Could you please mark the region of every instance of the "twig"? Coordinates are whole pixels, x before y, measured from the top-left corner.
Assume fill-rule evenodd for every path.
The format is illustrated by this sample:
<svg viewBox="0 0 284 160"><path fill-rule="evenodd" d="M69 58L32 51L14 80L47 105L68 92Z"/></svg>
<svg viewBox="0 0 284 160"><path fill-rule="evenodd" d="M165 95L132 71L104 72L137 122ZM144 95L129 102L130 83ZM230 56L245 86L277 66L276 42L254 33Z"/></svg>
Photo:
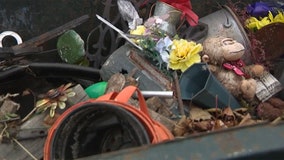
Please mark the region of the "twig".
<svg viewBox="0 0 284 160"><path fill-rule="evenodd" d="M281 117L278 117L271 122L271 125L276 125L280 123L282 121L283 117L279 116Z"/></svg>
<svg viewBox="0 0 284 160"><path fill-rule="evenodd" d="M4 124L5 125L3 129L0 134L0 138L1 136L2 138L4 133L8 127L7 123L5 121ZM1 141L0 140L0 142L1 142Z"/></svg>
<svg viewBox="0 0 284 160"><path fill-rule="evenodd" d="M31 117L36 110L38 108L34 107L32 111L21 120L21 123L23 123Z"/></svg>
<svg viewBox="0 0 284 160"><path fill-rule="evenodd" d="M35 160L39 160L29 151L28 150L28 149L23 146L19 141L14 138L11 139L18 144L27 154L30 154L28 155L34 159Z"/></svg>
<svg viewBox="0 0 284 160"><path fill-rule="evenodd" d="M173 76L176 90L176 94L178 101L179 110L181 115L185 115L184 109L183 102L181 98L181 94L178 78L178 76L175 70L173 73Z"/></svg>

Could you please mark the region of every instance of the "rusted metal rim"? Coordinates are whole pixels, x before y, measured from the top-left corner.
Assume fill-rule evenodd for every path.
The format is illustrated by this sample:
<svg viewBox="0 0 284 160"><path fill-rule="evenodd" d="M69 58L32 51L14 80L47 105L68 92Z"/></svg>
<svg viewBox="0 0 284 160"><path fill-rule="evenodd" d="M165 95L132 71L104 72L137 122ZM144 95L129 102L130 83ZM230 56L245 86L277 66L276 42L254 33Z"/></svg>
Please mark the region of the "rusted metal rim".
<svg viewBox="0 0 284 160"><path fill-rule="evenodd" d="M268 60L274 60L277 58L281 57L284 53L283 36L284 38L284 23L272 23L268 25L267 25L260 29L255 33L257 39L263 44L260 45L262 45L265 52L265 59Z"/></svg>

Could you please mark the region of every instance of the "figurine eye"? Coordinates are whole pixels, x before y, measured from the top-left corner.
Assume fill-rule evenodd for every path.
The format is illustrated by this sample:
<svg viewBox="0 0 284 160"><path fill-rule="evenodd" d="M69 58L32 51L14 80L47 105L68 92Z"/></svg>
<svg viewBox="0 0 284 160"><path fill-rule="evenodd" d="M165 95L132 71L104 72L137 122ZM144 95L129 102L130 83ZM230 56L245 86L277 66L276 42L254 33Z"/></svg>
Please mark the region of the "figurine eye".
<svg viewBox="0 0 284 160"><path fill-rule="evenodd" d="M235 43L233 39L229 38L225 38L227 39L223 39L222 42L223 45L231 45Z"/></svg>

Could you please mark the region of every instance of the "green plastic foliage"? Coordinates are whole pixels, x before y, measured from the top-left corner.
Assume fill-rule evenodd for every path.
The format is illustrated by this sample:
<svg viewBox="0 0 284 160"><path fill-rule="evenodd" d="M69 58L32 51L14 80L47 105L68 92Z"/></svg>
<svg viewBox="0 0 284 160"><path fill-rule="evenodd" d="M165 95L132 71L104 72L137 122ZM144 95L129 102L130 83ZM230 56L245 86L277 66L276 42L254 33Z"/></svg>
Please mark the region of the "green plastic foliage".
<svg viewBox="0 0 284 160"><path fill-rule="evenodd" d="M64 33L64 34L60 36L57 42L57 48L60 56L62 60L68 63L73 64L77 64L81 62L84 58L85 55L84 42L81 38L79 34L78 34L73 30L69 30Z"/></svg>
<svg viewBox="0 0 284 160"><path fill-rule="evenodd" d="M107 86L107 82L103 81L102 81L91 85L85 89L85 91L90 98L97 98L104 94L106 90Z"/></svg>

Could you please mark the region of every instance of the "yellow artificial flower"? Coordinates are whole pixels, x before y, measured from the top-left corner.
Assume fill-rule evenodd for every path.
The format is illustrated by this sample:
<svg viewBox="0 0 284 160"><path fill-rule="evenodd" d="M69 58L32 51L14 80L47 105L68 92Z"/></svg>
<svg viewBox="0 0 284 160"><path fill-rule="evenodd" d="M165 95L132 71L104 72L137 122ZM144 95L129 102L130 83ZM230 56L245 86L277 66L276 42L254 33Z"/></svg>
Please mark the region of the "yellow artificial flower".
<svg viewBox="0 0 284 160"><path fill-rule="evenodd" d="M260 20L258 20L258 19L254 17L250 17L250 18L246 20L246 27L252 30L256 29L258 30L267 25L271 23L271 22L268 17L265 17Z"/></svg>
<svg viewBox="0 0 284 160"><path fill-rule="evenodd" d="M277 22L284 23L284 16L283 12L281 12L279 11L277 15L274 17L273 22Z"/></svg>
<svg viewBox="0 0 284 160"><path fill-rule="evenodd" d="M273 18L274 20L273 15L270 10L268 14L268 20L269 18L270 22L273 22Z"/></svg>
<svg viewBox="0 0 284 160"><path fill-rule="evenodd" d="M131 29L130 34L135 35L143 35L145 33L146 29L146 27L142 25L138 25L140 26L137 26L135 30L132 30Z"/></svg>
<svg viewBox="0 0 284 160"><path fill-rule="evenodd" d="M130 34L135 35L143 35L146 31L146 27L144 25L140 25L135 27L137 28L133 30L130 30ZM139 39L132 39L133 42L137 44L138 44L142 41Z"/></svg>
<svg viewBox="0 0 284 160"><path fill-rule="evenodd" d="M203 48L201 44L196 44L195 42L191 41L190 42L186 40L182 39L178 40L174 39L172 44L171 49L169 60L169 68L176 70L180 69L183 72L193 64L196 63L200 62L201 60L199 53L199 52L203 50Z"/></svg>
<svg viewBox="0 0 284 160"><path fill-rule="evenodd" d="M250 17L250 18L246 20L246 27L250 29L251 30L256 30L254 29L258 30L265 26L270 24L273 23L284 23L284 17L283 12L279 11L278 10L278 14L274 17L272 13L270 12L269 11L268 16L265 17L260 19L260 20L255 17Z"/></svg>

